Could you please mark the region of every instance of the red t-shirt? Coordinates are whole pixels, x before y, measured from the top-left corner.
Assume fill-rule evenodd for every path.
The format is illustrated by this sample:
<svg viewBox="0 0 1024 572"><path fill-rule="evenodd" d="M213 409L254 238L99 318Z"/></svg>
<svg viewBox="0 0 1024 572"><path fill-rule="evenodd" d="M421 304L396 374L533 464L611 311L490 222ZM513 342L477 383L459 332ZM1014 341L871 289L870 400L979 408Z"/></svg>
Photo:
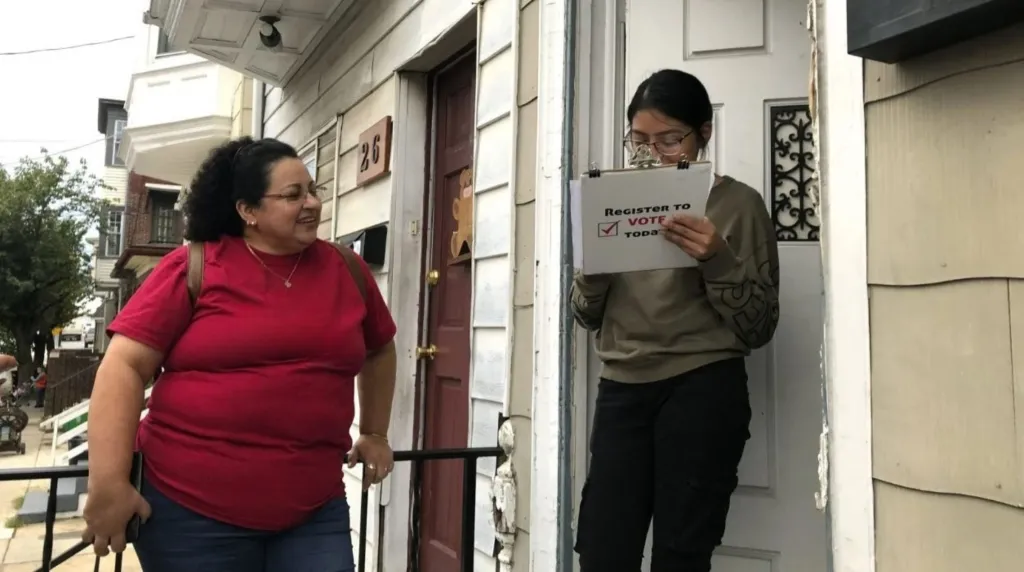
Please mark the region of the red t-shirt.
<svg viewBox="0 0 1024 572"><path fill-rule="evenodd" d="M149 414L140 425L136 444L145 455L148 482L177 503L204 516L241 527L262 530L281 530L300 523L326 502L343 493L341 465L351 444L350 429L354 416L354 378L362 368L366 355L391 342L397 328L368 268L360 259L367 291L364 303L342 256L331 245L319 240L305 251L291 279L291 289L259 263L240 238L227 237L216 243L206 243L203 287L193 311L186 286L187 248L183 246L165 256L109 327L109 333L123 335L165 353L164 370L151 396ZM286 278L298 257L259 254L266 266Z"/></svg>

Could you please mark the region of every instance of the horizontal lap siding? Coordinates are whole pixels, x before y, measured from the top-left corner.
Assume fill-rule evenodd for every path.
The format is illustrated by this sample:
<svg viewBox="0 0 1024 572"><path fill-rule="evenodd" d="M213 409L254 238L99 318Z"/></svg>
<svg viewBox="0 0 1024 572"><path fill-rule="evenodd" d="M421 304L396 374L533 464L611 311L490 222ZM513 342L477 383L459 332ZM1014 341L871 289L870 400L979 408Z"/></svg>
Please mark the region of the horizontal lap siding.
<svg viewBox="0 0 1024 572"><path fill-rule="evenodd" d="M473 311L471 379L471 426L470 445L476 447L497 445L498 416L502 413L509 382L511 335L513 232L515 141L516 56L514 44L519 12L518 0L490 0L482 6L477 54L478 61L476 113L476 155L474 163ZM477 463L478 481L474 529L474 544L477 551L476 567L485 562L493 569L494 529L490 497L490 480L495 472L495 459L482 459Z"/></svg>
<svg viewBox="0 0 1024 572"><path fill-rule="evenodd" d="M1024 24L894 66L865 62L865 114L868 179L868 275L870 292L872 417L877 572L959 572L963 570L1020 570L1024 555L1024 367L1024 264L1013 248L1024 243L1018 213L1024 212L1024 196L1019 192L1020 150L1024 145L1024 114L1020 94L1024 92Z"/></svg>

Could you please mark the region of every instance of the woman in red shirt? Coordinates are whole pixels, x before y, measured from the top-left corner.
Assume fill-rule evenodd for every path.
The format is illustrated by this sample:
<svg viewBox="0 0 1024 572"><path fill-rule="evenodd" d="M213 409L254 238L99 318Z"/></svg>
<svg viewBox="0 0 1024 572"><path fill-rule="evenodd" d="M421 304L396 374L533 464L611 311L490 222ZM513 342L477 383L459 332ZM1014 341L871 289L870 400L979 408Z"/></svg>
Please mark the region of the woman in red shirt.
<svg viewBox="0 0 1024 572"><path fill-rule="evenodd" d="M382 481L394 467L387 438L395 379L394 322L365 262L357 260L362 276L356 277L335 247L316 238L322 206L314 182L293 148L276 140L243 138L215 149L194 177L185 206L187 240L204 243L203 282L193 307L187 285L188 247L176 249L162 260L109 327L111 341L97 375L90 408L90 476L85 518L97 554L124 550L126 525L135 513L144 520L135 548L144 572L348 572L354 570L348 508L343 491L341 467L345 453L364 463L366 483ZM128 480L134 446L144 454L145 483L141 496ZM148 417L138 422L144 385L162 365L164 369L152 394ZM359 375L360 435L353 444L349 431L354 419L354 388Z"/></svg>

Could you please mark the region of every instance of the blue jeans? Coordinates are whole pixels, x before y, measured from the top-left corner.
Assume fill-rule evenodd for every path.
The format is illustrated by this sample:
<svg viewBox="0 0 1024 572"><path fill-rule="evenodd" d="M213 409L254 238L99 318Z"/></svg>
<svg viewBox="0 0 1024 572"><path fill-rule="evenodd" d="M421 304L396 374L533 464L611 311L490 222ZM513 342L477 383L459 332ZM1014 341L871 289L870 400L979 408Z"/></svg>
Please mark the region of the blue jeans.
<svg viewBox="0 0 1024 572"><path fill-rule="evenodd" d="M322 507L307 521L291 529L275 533L245 529L207 518L182 507L151 486L144 486L143 495L153 508L151 518L141 527L139 537L134 547L143 571L150 572L354 572L355 568L351 538L349 507L344 497L333 500Z"/></svg>

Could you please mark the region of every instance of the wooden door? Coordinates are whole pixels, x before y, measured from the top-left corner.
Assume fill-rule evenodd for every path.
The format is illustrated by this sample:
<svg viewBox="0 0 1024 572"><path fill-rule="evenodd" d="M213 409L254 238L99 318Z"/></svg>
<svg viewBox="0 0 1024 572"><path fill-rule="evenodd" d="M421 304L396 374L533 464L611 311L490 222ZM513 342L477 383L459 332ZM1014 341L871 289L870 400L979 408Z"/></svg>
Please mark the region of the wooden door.
<svg viewBox="0 0 1024 572"><path fill-rule="evenodd" d="M471 290L472 286L471 266L468 261L454 261L451 251L452 236L457 228L452 206L460 194L460 178L472 169L474 135L475 55L471 53L434 75L433 86L434 127L432 189L428 199L432 205L431 223L427 230L431 236L428 269L438 271L438 280L427 292L427 333L421 345L437 347L436 357L425 364L424 413L424 449L466 448L468 440ZM462 513L462 460L426 462L424 466L421 495L420 571L425 572L456 572L460 564Z"/></svg>
<svg viewBox="0 0 1024 572"><path fill-rule="evenodd" d="M773 341L746 359L752 410L751 433L739 471L740 486L733 496L726 534L713 562L713 572L768 570L775 572L818 572L827 569L827 545L824 515L816 508L814 496L819 490L817 455L822 424L820 349L823 341L823 286L818 239L818 220L811 207L810 191L814 152L808 108L808 74L811 44L805 28L807 3L803 0L695 0L660 3L646 0L627 0L626 101L643 78L662 67L678 68L696 75L706 86L715 107L714 134L709 144L709 157L718 173L729 175L761 190L775 224L780 256L780 321Z"/></svg>

